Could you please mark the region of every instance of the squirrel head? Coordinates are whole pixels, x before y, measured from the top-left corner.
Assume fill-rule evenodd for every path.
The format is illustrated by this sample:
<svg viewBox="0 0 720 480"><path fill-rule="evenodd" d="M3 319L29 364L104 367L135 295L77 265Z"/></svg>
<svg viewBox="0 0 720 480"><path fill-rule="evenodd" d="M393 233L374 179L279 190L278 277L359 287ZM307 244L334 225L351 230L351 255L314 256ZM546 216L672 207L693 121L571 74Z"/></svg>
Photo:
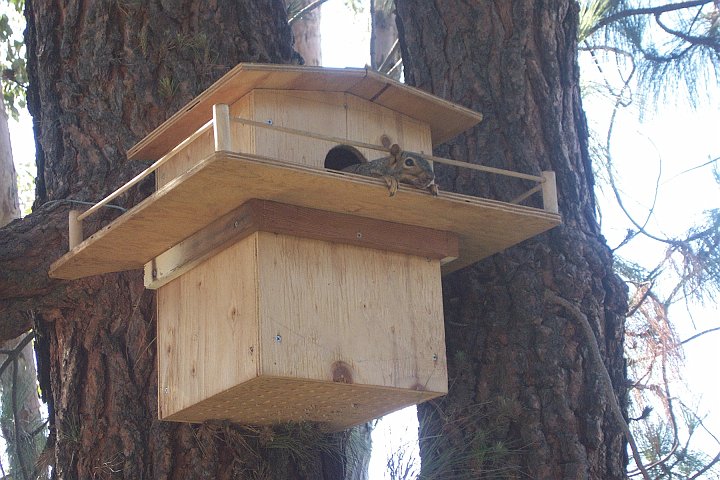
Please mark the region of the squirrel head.
<svg viewBox="0 0 720 480"><path fill-rule="evenodd" d="M410 184L421 189L425 189L434 183L435 174L431 165L424 157L412 152L401 151L398 145L394 144L391 148L390 152L393 158L392 170L399 182Z"/></svg>

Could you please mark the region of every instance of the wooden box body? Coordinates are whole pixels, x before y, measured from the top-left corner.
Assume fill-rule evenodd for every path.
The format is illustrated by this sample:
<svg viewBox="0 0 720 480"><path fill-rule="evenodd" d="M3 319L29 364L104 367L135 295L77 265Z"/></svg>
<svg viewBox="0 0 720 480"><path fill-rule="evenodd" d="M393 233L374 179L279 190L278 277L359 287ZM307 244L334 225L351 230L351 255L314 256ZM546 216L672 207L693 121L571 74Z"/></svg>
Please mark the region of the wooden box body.
<svg viewBox="0 0 720 480"><path fill-rule="evenodd" d="M380 137L384 134L407 150L432 154L432 146L430 126L400 113L344 92L256 89L242 97L229 107L231 116L348 140L377 145L381 144ZM231 131L232 151L260 156L317 168L324 168L326 155L337 143L233 122ZM215 152L213 129L208 129L179 150L171 160L158 169L156 178L158 188L166 184ZM382 152L360 148L360 152L369 160L384 156Z"/></svg>
<svg viewBox="0 0 720 480"><path fill-rule="evenodd" d="M253 425L305 421L320 422L330 430L341 430L399 409L447 393L447 382L439 260L364 247L288 235L256 231L208 259L158 289L159 415L164 420L199 422L210 419L224 419Z"/></svg>

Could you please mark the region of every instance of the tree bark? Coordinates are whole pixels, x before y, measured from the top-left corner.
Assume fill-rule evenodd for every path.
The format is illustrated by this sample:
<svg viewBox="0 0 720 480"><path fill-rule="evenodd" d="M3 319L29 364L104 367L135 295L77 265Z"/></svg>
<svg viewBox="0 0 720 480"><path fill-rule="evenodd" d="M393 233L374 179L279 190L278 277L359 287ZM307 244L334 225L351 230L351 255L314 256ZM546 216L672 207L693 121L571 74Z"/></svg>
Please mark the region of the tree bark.
<svg viewBox="0 0 720 480"><path fill-rule="evenodd" d="M321 8L315 8L293 23L292 30L294 41L294 48L302 58L305 65L312 66L322 66L321 30ZM298 8L303 8L314 2L314 0L304 0L300 3ZM292 0L285 0L287 5Z"/></svg>
<svg viewBox="0 0 720 480"><path fill-rule="evenodd" d="M286 63L295 59L282 1L174 0L86 2L77 1L57 2L26 0L28 69L30 80L28 103L34 121L38 168L37 195L34 213L0 231L0 338L11 338L32 326L29 317L36 319L41 387L50 411L55 478L191 479L196 478L341 478L343 465L339 453L344 436L322 436L311 429L260 430L219 422L193 426L158 421L154 295L144 289L141 272L105 275L72 282L51 281L47 276L48 265L67 250L67 213L74 201L97 201L147 166L126 160L126 150L240 61ZM153 191L151 179L117 200L118 205L129 208ZM86 227L93 231L119 214L108 208Z"/></svg>
<svg viewBox="0 0 720 480"><path fill-rule="evenodd" d="M503 466L507 478L623 479L626 456L622 430L610 407L609 396L614 394L625 406L625 363L622 350L627 291L612 269L613 258L602 237L595 214L592 168L588 157L586 120L581 105L576 58L577 3L566 0L494 2L445 1L441 7L433 0L395 0L406 82L484 113L485 119L479 126L438 149L437 154L481 164L535 174L548 169L556 172L563 225L443 279L450 392L444 400L420 407L419 416L425 425L420 449L426 474L442 460L443 452L469 452L466 464L471 479ZM521 182L438 166L437 173L441 189L477 194L508 201L529 188ZM601 372L591 363L591 350L578 318L553 299L559 297L578 307L590 322L615 392L602 389ZM467 449L479 446L495 447L483 461Z"/></svg>

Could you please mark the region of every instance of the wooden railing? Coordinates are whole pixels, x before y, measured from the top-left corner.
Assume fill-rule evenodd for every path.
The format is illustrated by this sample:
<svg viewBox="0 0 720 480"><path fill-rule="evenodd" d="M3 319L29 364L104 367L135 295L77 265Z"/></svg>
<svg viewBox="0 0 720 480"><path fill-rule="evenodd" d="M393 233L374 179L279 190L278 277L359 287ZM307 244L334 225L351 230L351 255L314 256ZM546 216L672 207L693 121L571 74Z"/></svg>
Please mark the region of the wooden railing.
<svg viewBox="0 0 720 480"><path fill-rule="evenodd" d="M231 117L228 104L215 104L213 108L213 118L166 154L122 186L85 211L73 210L69 211L69 248L72 249L83 241L82 226L83 220L109 204L113 200L140 182L176 155L182 149L213 127L215 150L236 153L231 126L232 122L335 143L384 152L388 152L388 147L295 129L238 117ZM508 203L518 204L537 192L541 192L544 210L553 213L558 213L558 208L555 175L553 171L543 171L541 176L527 174L418 153L422 157L433 162L536 182L535 186Z"/></svg>

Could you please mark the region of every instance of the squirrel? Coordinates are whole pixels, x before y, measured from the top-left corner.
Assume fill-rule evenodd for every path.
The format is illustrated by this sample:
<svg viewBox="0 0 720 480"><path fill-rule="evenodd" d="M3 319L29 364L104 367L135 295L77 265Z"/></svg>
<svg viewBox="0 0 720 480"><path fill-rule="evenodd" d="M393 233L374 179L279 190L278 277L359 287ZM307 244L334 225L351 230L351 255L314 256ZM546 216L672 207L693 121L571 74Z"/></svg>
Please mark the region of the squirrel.
<svg viewBox="0 0 720 480"><path fill-rule="evenodd" d="M397 193L399 183L407 184L419 189L426 189L433 195L438 196L438 188L434 181L435 177L432 167L428 161L420 155L415 153L401 150L398 144L390 144L390 139L384 134L381 138L384 147L389 148L390 156L384 157L363 163L353 164L341 170L345 172L356 173L362 175L382 178L387 186L391 197Z"/></svg>

